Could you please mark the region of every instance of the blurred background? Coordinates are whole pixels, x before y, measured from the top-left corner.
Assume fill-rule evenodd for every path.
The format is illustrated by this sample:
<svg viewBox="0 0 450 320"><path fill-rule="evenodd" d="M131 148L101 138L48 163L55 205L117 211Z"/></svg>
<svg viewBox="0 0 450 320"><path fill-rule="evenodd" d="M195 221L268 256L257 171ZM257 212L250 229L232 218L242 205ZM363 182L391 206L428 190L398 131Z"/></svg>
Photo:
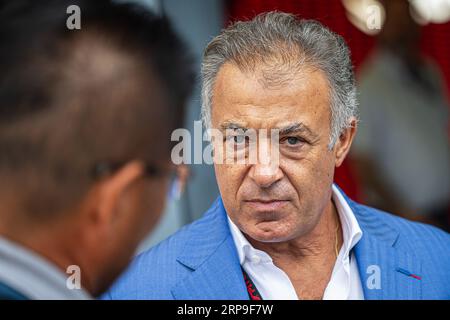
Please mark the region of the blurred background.
<svg viewBox="0 0 450 320"><path fill-rule="evenodd" d="M294 13L304 19L316 19L345 38L350 48L358 82L360 106L360 119L358 135L349 157L337 171L335 181L354 200L415 220L433 224L449 231L450 227L450 149L449 145L450 57L450 0L260 0L133 0L148 6L157 13L167 15L193 51L197 70L200 70L201 55L205 46L224 27L236 20L247 20L262 12L276 10ZM143 243L139 250L147 249L165 238L184 225L200 217L219 194L212 165L190 165L186 187L179 198L170 200L157 229ZM200 78L190 102L185 127L192 131L194 121L200 119L200 83Z"/></svg>

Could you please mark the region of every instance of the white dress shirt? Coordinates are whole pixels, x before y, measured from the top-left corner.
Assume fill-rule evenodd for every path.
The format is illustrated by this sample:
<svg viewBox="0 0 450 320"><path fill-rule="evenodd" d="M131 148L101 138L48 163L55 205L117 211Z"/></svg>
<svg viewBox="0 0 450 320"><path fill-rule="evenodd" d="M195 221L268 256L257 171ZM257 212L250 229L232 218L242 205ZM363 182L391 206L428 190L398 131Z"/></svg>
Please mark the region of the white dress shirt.
<svg viewBox="0 0 450 320"><path fill-rule="evenodd" d="M343 235L343 243L335 263L330 280L324 292L323 300L360 300L364 299L363 291L356 260L351 250L361 238L362 232L356 219L351 209L338 189L334 184L332 187L332 198L337 209L342 227ZM271 257L265 252L254 248L245 237L236 225L228 218L230 228L237 250L241 265L253 282L264 300L295 300L299 299L292 283L286 273L274 264Z"/></svg>

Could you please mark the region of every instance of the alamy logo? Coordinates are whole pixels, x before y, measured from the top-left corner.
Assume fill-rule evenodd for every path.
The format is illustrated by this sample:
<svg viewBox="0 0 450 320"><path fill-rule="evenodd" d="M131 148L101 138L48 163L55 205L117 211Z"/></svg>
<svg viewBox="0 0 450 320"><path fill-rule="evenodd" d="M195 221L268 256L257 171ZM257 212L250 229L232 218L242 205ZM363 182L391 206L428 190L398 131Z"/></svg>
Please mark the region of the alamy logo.
<svg viewBox="0 0 450 320"><path fill-rule="evenodd" d="M81 10L79 6L75 5L71 5L67 7L66 12L66 13L71 15L66 19L66 27L70 30L80 30L81 28Z"/></svg>
<svg viewBox="0 0 450 320"><path fill-rule="evenodd" d="M278 166L280 154L279 145L279 129L267 129L235 128L231 127L223 130L215 129L209 129L205 132L203 132L201 121L195 121L193 136L189 130L182 128L177 129L172 132L171 141L179 142L173 148L171 154L171 160L175 165L184 164L262 164L266 166L269 171L271 167ZM204 149L203 142L210 142Z"/></svg>
<svg viewBox="0 0 450 320"><path fill-rule="evenodd" d="M366 281L366 285L369 290L380 289L381 289L381 271L379 266L377 265L370 265L369 267L368 265L366 272L369 276L368 276Z"/></svg>
<svg viewBox="0 0 450 320"><path fill-rule="evenodd" d="M366 15L367 19L366 20L366 27L370 30L380 30L382 26L382 9L377 5L369 5L366 9Z"/></svg>
<svg viewBox="0 0 450 320"><path fill-rule="evenodd" d="M71 265L67 267L66 272L66 273L70 275L67 279L66 282L66 287L71 290L77 289L81 289L81 270L79 266L77 265Z"/></svg>

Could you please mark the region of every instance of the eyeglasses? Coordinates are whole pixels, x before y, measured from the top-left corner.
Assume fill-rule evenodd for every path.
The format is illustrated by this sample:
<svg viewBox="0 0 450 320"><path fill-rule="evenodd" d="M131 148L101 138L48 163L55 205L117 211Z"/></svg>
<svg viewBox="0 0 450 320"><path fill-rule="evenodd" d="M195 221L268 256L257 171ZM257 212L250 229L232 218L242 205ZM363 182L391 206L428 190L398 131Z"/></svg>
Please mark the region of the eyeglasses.
<svg viewBox="0 0 450 320"><path fill-rule="evenodd" d="M173 166L166 168L149 163L144 163L144 168L143 172L146 177L155 179L160 178L168 177L170 182L169 187L168 197L172 200L174 199L178 200L181 196L180 178L178 174L177 167ZM107 176L112 174L121 168L126 163L99 163L94 166L91 173L92 178L96 179L100 179Z"/></svg>
<svg viewBox="0 0 450 320"><path fill-rule="evenodd" d="M126 163L98 163L93 167L91 175L94 179L98 179L110 175L120 169ZM170 169L159 167L156 165L148 163L144 163L144 175L153 178L158 178L167 176L171 176L172 174L176 174L176 171L174 167L168 168Z"/></svg>

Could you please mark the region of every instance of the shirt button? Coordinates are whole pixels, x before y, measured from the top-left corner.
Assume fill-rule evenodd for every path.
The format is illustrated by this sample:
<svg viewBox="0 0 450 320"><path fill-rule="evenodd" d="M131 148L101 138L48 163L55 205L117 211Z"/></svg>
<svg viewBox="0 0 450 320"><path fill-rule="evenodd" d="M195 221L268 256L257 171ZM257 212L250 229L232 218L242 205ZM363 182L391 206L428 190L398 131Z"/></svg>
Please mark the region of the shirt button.
<svg viewBox="0 0 450 320"><path fill-rule="evenodd" d="M261 262L261 258L259 256L255 255L253 256L252 257L252 262L255 264L259 264Z"/></svg>

